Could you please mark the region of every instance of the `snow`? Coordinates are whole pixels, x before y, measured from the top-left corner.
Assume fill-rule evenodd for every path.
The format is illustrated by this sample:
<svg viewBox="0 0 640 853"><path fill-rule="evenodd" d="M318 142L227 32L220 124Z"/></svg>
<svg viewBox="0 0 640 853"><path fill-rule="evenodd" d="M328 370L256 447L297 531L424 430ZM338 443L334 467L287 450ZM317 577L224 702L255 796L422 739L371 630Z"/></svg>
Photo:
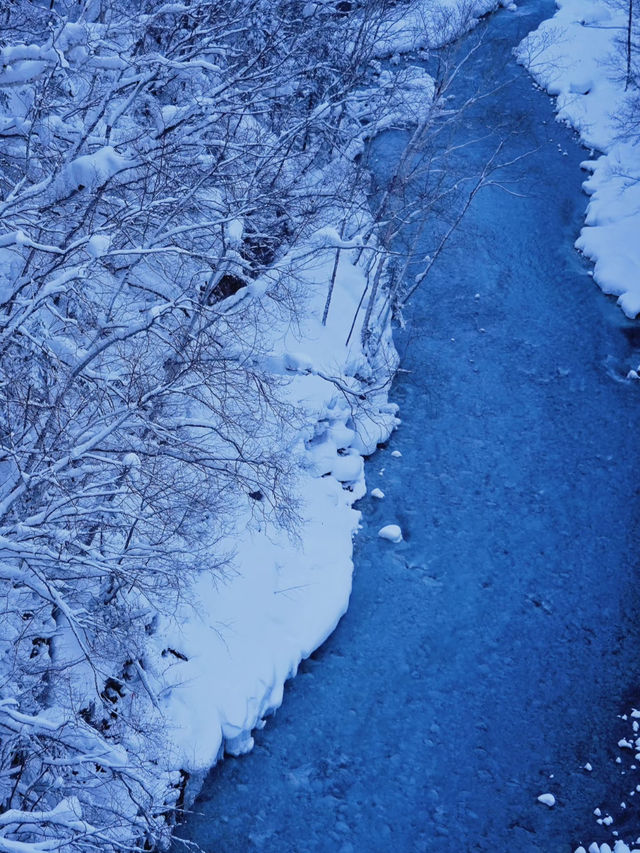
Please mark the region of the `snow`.
<svg viewBox="0 0 640 853"><path fill-rule="evenodd" d="M124 169L129 167L133 164L122 156L111 146L104 146L93 154L79 156L65 167L59 180L61 192L65 192L76 189L81 190L89 190L105 182Z"/></svg>
<svg viewBox="0 0 640 853"><path fill-rule="evenodd" d="M93 235L89 240L86 247L86 251L94 258L98 258L104 255L108 251L111 244L111 240L109 236L105 235Z"/></svg>
<svg viewBox="0 0 640 853"><path fill-rule="evenodd" d="M237 244L241 243L244 231L244 222L240 219L234 219L227 223L226 229L228 238L232 243Z"/></svg>
<svg viewBox="0 0 640 853"><path fill-rule="evenodd" d="M163 644L178 648L189 660L174 663L170 677L175 686L163 698L163 710L171 725L171 748L177 761L194 775L194 786L224 752L237 755L252 748L251 731L282 702L284 682L295 674L301 660L309 656L330 634L346 610L351 589L352 539L358 528L360 515L351 505L366 492L362 452L369 452L395 428L395 407L388 404L385 388L396 362L388 329L384 335L380 369L366 362L356 333L349 348L344 345L365 282L345 251L341 254L329 322L322 327L320 316L335 257L334 249L327 247L320 259L307 267L308 286L314 296L297 328L273 328L271 365L280 359L291 380L285 391L307 420L292 451L300 470L297 484L302 522L293 541L288 533L249 515L239 526L245 533L234 538L233 573L223 583L205 574L194 591L198 610L184 609L177 625L172 618L159 631ZM365 408L354 408L340 386L349 387L353 370L368 371L378 369L381 389Z"/></svg>
<svg viewBox="0 0 640 853"><path fill-rule="evenodd" d="M588 853L612 853L611 847L606 843L599 845L593 842L588 849ZM636 849L631 850L625 843L619 840L614 844L613 853L639 853ZM582 847L577 849L575 853L586 853Z"/></svg>
<svg viewBox="0 0 640 853"><path fill-rule="evenodd" d="M622 118L631 108L634 86L625 91L625 57L619 38L626 28L626 13L624 5L600 0L558 0L558 10L553 18L545 22L518 47L518 59L525 64L537 82L556 98L557 118L569 124L578 131L585 146L603 153L583 163L583 168L590 173L582 186L590 197L584 226L575 246L594 263L593 278L604 292L615 297L627 317L634 318L640 314L640 242L637 238L640 228L640 141L630 128L625 129Z"/></svg>
<svg viewBox="0 0 640 853"><path fill-rule="evenodd" d="M396 524L389 524L382 527L378 532L378 536L395 544L400 543L403 539L401 528Z"/></svg>
<svg viewBox="0 0 640 853"><path fill-rule="evenodd" d="M439 0L434 8L433 0L422 0L410 8L408 12L402 6L398 7L397 18L389 21L378 42L378 54L382 56L391 56L406 52L441 47L463 32L470 29L477 24L478 19L501 6L515 11L516 6L508 0L472 0L468 3L461 3L457 0Z"/></svg>

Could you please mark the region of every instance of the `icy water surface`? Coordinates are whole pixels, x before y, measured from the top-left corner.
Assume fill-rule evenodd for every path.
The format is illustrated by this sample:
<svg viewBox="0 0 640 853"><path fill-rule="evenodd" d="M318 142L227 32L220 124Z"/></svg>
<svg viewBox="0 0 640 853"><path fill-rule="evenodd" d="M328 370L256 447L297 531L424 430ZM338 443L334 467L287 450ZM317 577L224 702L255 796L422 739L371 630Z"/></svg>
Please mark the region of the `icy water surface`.
<svg viewBox="0 0 640 853"><path fill-rule="evenodd" d="M368 465L369 488L382 487L387 498L363 500L364 527L355 547L356 570L351 608L332 638L306 663L288 689L283 707L258 736L253 754L222 763L211 774L182 834L210 853L380 853L412 851L435 853L570 853L580 841L605 840L616 827L627 841L640 835L640 821L629 791L639 781L625 763L614 764L621 727L615 716L629 707L640 680L636 528L640 471L637 434L640 388L624 380L627 369L640 363L639 340L614 304L597 290L572 247L585 206L578 163L587 156L566 129L554 123L551 103L511 61L507 72L518 78L467 119L469 139L499 119L518 134L509 142L511 157L531 148L525 198L490 189L480 195L461 232L411 307L409 330L398 339L407 372L399 375L392 396L400 405L404 424ZM553 10L552 3L532 1L515 13L501 12L488 23L489 41L466 76L474 82L503 66L519 38ZM380 525L400 522L406 541L395 546L376 537ZM378 145L378 169L384 171L400 136L391 136ZM591 811L600 804L616 817L609 831L597 825ZM488 141L465 152L480 163L492 144ZM536 801L547 791L558 798L553 810Z"/></svg>

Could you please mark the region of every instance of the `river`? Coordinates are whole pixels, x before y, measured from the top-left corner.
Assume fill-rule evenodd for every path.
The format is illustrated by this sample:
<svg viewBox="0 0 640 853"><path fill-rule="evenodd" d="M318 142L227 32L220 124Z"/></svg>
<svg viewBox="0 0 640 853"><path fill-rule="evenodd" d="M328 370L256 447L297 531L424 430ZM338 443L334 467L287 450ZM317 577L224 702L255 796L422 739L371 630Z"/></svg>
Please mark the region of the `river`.
<svg viewBox="0 0 640 853"><path fill-rule="evenodd" d="M580 842L609 839L614 829L629 841L640 834L640 820L628 793L638 781L626 760L616 765L617 741L626 730L617 715L630 708L640 686L637 531L640 479L638 387L623 378L640 360L640 334L591 280L588 267L572 249L586 206L579 163L588 156L568 129L554 121L552 102L511 59L512 46L554 8L549 0L528 0L515 12L501 11L488 20L485 43L457 85L458 98L479 81L512 80L469 112L463 132L471 139L502 127L461 153L470 171L478 168L499 135L509 134L505 158L533 152L500 180L527 172L511 193L496 186L481 190L460 230L408 308L407 327L397 338L404 365L391 391L404 421L389 443L368 461L368 486L383 488L385 500L363 499L363 529L355 543L355 578L350 608L332 638L305 663L287 689L283 706L258 735L253 753L215 767L180 834L210 853L414 853L571 853ZM376 172L387 175L403 138L398 132L377 140L373 155ZM402 525L405 541L394 546L376 536L379 527L392 521ZM615 821L609 828L596 824L595 806L611 811ZM551 809L536 800L547 791L557 798Z"/></svg>

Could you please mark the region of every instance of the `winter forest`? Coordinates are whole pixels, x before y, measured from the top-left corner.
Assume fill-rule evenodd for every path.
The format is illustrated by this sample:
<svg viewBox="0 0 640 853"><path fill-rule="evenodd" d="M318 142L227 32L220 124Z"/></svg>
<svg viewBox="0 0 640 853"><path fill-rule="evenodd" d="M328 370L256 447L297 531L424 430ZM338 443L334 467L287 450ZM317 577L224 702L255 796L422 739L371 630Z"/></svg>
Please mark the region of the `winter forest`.
<svg viewBox="0 0 640 853"><path fill-rule="evenodd" d="M632 853L640 844L640 710L637 402L640 360L640 3L628 0L230 0L0 0L0 853L177 851L295 853L490 853Z"/></svg>

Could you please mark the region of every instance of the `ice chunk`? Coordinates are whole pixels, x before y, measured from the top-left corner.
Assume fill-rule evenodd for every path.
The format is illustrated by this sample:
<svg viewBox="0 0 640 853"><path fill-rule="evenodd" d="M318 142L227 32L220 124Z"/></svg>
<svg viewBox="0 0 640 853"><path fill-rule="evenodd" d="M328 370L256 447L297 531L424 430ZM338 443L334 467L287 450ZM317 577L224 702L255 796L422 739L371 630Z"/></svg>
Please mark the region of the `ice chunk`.
<svg viewBox="0 0 640 853"><path fill-rule="evenodd" d="M378 536L396 544L402 541L403 539L401 528L395 524L390 524L382 527L378 532Z"/></svg>
<svg viewBox="0 0 640 853"><path fill-rule="evenodd" d="M402 453L398 450L394 450L393 452L392 450L391 456L395 458L399 458L402 457Z"/></svg>
<svg viewBox="0 0 640 853"><path fill-rule="evenodd" d="M379 488L374 488L371 492L371 496L378 499L383 499L385 496L383 491Z"/></svg>
<svg viewBox="0 0 640 853"><path fill-rule="evenodd" d="M588 762L584 765L584 769L590 772L593 768L590 762Z"/></svg>
<svg viewBox="0 0 640 853"><path fill-rule="evenodd" d="M556 801L555 796L550 793L545 793L538 796L537 800L551 808L555 805Z"/></svg>

